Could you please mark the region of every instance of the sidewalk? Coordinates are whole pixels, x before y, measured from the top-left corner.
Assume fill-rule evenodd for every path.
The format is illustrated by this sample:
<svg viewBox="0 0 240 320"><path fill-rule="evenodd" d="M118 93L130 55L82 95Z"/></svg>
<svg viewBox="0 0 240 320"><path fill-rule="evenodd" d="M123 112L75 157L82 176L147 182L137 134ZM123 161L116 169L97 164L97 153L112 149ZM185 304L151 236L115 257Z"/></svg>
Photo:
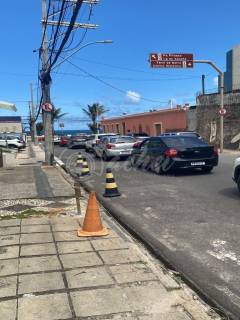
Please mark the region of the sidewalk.
<svg viewBox="0 0 240 320"><path fill-rule="evenodd" d="M123 229L101 208L101 212L105 225L110 229L110 235L99 238L78 238L76 231L82 223L84 216L76 216L75 198L58 196L63 190L73 194L72 188L62 177L59 170L52 168L45 171L38 162L41 157L41 152L38 148L33 154L29 148L25 153L26 159L19 159L19 166L8 172L0 171L1 190L6 185L13 200L0 200L0 212L4 211L4 217L0 218L0 319L9 320L75 320L79 319L104 320L110 319L117 320L123 319L134 320L206 320L221 319L210 308L202 303L194 293L183 284L179 282L155 259ZM31 192L32 195L42 195L46 190L39 190L35 185L46 181L50 184L53 197L44 199L34 198L28 198L18 199L20 188L23 196ZM86 210L87 196L84 191L81 203L82 213ZM15 218L30 210L30 215L27 219ZM25 206L30 207L26 212ZM34 169L38 168L38 175Z"/></svg>

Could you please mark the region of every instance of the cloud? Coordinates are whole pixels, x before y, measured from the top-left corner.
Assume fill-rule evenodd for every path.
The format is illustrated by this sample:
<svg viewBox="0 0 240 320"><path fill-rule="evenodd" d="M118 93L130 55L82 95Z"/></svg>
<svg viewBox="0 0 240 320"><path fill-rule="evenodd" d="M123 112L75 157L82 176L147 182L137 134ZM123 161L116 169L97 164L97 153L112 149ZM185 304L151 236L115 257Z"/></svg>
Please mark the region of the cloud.
<svg viewBox="0 0 240 320"><path fill-rule="evenodd" d="M213 78L213 82L215 86L218 86L218 76L217 76Z"/></svg>
<svg viewBox="0 0 240 320"><path fill-rule="evenodd" d="M125 98L125 103L128 104L139 104L141 100L141 95L139 93L132 91L128 90L130 91L127 91Z"/></svg>

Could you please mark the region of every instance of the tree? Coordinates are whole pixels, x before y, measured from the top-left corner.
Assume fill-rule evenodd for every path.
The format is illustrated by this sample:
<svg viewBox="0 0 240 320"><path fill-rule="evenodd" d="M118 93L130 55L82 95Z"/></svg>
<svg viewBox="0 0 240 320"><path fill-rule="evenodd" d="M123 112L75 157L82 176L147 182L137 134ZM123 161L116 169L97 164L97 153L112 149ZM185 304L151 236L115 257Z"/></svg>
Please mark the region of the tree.
<svg viewBox="0 0 240 320"><path fill-rule="evenodd" d="M69 113L61 113L61 108L55 108L54 106L52 113L52 122L59 120L59 119L68 114Z"/></svg>
<svg viewBox="0 0 240 320"><path fill-rule="evenodd" d="M36 125L37 133L39 135L42 133L44 128L43 127L43 123L42 122L38 122Z"/></svg>
<svg viewBox="0 0 240 320"><path fill-rule="evenodd" d="M82 109L86 115L90 118L91 121L88 125L90 129L93 133L97 133L98 131L98 117L102 115L103 114L108 111L107 109L106 111L105 106L101 105L98 103L94 103L91 105L87 105L87 109L83 108Z"/></svg>

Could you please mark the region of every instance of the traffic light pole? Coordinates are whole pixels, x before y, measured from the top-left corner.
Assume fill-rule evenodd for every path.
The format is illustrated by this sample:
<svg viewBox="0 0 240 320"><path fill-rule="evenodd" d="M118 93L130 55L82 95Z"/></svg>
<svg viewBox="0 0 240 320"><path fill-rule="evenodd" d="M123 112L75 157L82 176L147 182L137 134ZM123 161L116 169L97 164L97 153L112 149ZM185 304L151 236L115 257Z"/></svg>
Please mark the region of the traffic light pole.
<svg viewBox="0 0 240 320"><path fill-rule="evenodd" d="M220 77L220 110L224 112L224 73L210 60L193 60L194 63L203 63L211 65L218 73ZM220 115L220 153L224 152L223 151L224 133L224 125L223 112L222 113L222 115Z"/></svg>
<svg viewBox="0 0 240 320"><path fill-rule="evenodd" d="M40 54L41 54L42 64L42 69L40 78L41 82L42 94L42 105L47 103L51 105L50 90L51 83L51 79L50 74L48 69L49 65L48 56L48 45L46 27L47 29L47 13L46 0L42 0L42 22L43 38L43 42ZM43 114L43 121L45 141L45 165L53 165L54 156L53 137L52 115L52 111L46 111L42 110Z"/></svg>

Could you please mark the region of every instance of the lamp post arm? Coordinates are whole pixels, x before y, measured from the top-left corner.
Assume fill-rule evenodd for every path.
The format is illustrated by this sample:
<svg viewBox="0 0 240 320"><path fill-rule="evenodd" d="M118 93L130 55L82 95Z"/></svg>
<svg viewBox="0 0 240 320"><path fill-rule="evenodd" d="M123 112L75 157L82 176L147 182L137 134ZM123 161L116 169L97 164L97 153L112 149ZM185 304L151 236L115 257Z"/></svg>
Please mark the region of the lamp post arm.
<svg viewBox="0 0 240 320"><path fill-rule="evenodd" d="M75 54L82 49L86 47L94 44L103 43L103 44L106 43L111 43L114 41L110 40L99 40L101 41L96 41L88 43L78 48L73 52L65 58L60 62L54 66L51 70L53 70L60 66L60 65L66 61Z"/></svg>

